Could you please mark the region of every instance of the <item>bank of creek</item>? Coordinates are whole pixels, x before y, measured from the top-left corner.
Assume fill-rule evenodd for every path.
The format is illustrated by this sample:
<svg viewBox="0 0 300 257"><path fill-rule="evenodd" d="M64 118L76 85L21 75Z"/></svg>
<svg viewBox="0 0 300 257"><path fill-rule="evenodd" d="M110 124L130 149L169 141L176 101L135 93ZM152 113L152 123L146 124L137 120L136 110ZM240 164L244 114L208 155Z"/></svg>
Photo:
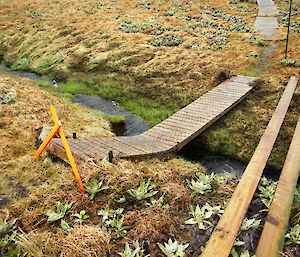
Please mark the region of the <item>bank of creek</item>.
<svg viewBox="0 0 300 257"><path fill-rule="evenodd" d="M104 99L98 96L94 96L81 94L75 94L73 97L73 102L77 103L89 108L99 110L107 115L115 115L124 117L125 123L117 126L116 127L112 126L115 134L121 136L131 136L140 134L148 130L150 128L143 119L135 115L129 111L121 107L117 102ZM206 149L199 149L199 143L194 144L193 142L183 148L179 153L183 157L192 161L201 163L208 171L210 173L217 173L228 172L235 173L240 176L246 167L246 164L234 159L225 156L212 154ZM37 81L43 81L49 83L59 91L62 90L56 86L56 81L43 77L35 73L26 71L15 71L3 65L0 65L0 72L6 72L21 77L25 77ZM266 176L274 178L275 174L276 173L266 170Z"/></svg>

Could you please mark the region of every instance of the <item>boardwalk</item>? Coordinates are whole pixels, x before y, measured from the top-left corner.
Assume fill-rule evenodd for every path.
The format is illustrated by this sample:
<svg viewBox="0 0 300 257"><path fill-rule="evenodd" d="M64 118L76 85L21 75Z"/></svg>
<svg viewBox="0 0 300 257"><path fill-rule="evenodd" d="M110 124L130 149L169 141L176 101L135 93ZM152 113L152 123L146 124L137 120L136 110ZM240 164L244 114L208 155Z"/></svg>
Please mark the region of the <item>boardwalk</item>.
<svg viewBox="0 0 300 257"><path fill-rule="evenodd" d="M91 139L70 139L69 144L76 160L82 159L87 160L91 159L98 160L106 158L111 150L115 156L122 158L133 158L160 155L175 152L179 150L190 141L196 137L204 130L240 102L253 89L250 85L257 78L242 76L236 76L222 83L190 104L162 122L144 133L140 135L128 137L99 138ZM58 139L51 142L50 151L61 158L67 161L62 144Z"/></svg>
<svg viewBox="0 0 300 257"><path fill-rule="evenodd" d="M279 40L283 39L282 36L278 30L278 21L277 17L279 13L277 6L274 4L272 0L257 0L259 9L257 18L256 19L254 24L254 28L257 33L260 37L261 39L268 40Z"/></svg>

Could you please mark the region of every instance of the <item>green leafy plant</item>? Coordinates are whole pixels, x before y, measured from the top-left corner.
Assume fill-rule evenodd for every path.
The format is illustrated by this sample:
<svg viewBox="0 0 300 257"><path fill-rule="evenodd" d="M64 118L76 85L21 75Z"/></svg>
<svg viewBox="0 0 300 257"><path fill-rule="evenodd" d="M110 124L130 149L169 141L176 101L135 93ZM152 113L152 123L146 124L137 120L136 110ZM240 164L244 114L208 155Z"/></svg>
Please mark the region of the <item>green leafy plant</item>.
<svg viewBox="0 0 300 257"><path fill-rule="evenodd" d="M285 243L288 245L291 244L296 244L300 245L300 225L298 224L297 224L293 227L291 227L290 231L286 234L285 238L287 239Z"/></svg>
<svg viewBox="0 0 300 257"><path fill-rule="evenodd" d="M183 252L188 248L189 244L181 244L176 241L177 240L172 241L172 239L169 239L168 242L163 245L159 243L157 243L162 252L168 257L182 257L186 254Z"/></svg>
<svg viewBox="0 0 300 257"><path fill-rule="evenodd" d="M121 215L122 214L124 210L123 208L119 208L116 210L112 210L108 208L104 208L106 209L102 209L98 211L98 215L101 216L102 216L102 222L107 225L109 225L105 223L110 219L114 219Z"/></svg>
<svg viewBox="0 0 300 257"><path fill-rule="evenodd" d="M111 227L114 228L115 232L115 237L118 238L125 236L127 233L127 229L130 227L124 224L124 217L123 217L119 219L114 219L108 220L106 224L107 224Z"/></svg>
<svg viewBox="0 0 300 257"><path fill-rule="evenodd" d="M136 24L132 22L134 21L127 20L120 24L120 29L122 32L129 33L136 33L141 32L150 28L150 26L146 24Z"/></svg>
<svg viewBox="0 0 300 257"><path fill-rule="evenodd" d="M248 250L241 252L240 255L235 251L231 252L231 256L234 257L251 257L250 253L249 252ZM251 256L253 257L254 257L256 256Z"/></svg>
<svg viewBox="0 0 300 257"><path fill-rule="evenodd" d="M98 182L97 179L92 179L88 185L86 182L85 186L86 190L90 195L90 199L93 200L95 198L96 194L100 192L109 188L108 186L104 186L102 181Z"/></svg>
<svg viewBox="0 0 300 257"><path fill-rule="evenodd" d="M16 228L16 223L17 219L11 220L12 221L2 220L0 218L0 234L4 234L14 231Z"/></svg>
<svg viewBox="0 0 300 257"><path fill-rule="evenodd" d="M200 208L198 204L195 209L192 206L190 213L193 217L185 222L185 224L192 225L197 224L199 229L202 230L206 229L206 228L205 224L209 224L207 225L212 226L214 225L209 221L209 219L212 215L216 215L220 216L224 211L221 208L221 206L214 206L216 207L211 206L207 203L202 207Z"/></svg>
<svg viewBox="0 0 300 257"><path fill-rule="evenodd" d="M30 12L30 14L29 14L32 19L37 19L43 17L43 14L37 10L35 9L31 9Z"/></svg>
<svg viewBox="0 0 300 257"><path fill-rule="evenodd" d="M282 65L292 67L300 67L300 62L294 61L296 60L288 59L282 59L280 62Z"/></svg>
<svg viewBox="0 0 300 257"><path fill-rule="evenodd" d="M240 257L251 257L251 256L248 250L245 251L240 254Z"/></svg>
<svg viewBox="0 0 300 257"><path fill-rule="evenodd" d="M258 53L254 51L252 51L248 53L248 56L251 57L258 57Z"/></svg>
<svg viewBox="0 0 300 257"><path fill-rule="evenodd" d="M126 196L120 196L119 198L115 200L116 202L121 204L126 202Z"/></svg>
<svg viewBox="0 0 300 257"><path fill-rule="evenodd" d="M76 222L80 224L82 224L85 220L89 218L89 215L87 215L85 210L82 210L78 213L73 214L73 216L77 218L75 221Z"/></svg>
<svg viewBox="0 0 300 257"><path fill-rule="evenodd" d="M122 257L147 257L151 255L145 255L143 254L144 252L139 244L139 242L140 241L136 240L133 248L132 250L127 242L126 241L125 248L125 249L123 253L117 253Z"/></svg>
<svg viewBox="0 0 300 257"><path fill-rule="evenodd" d="M98 211L98 215L101 216L102 216L102 221L105 226L113 228L115 232L115 237L118 238L123 236L127 234L127 229L130 227L125 225L124 224L124 218L122 217L121 216L123 212L124 208L120 208L116 210L112 210L108 208L106 208Z"/></svg>
<svg viewBox="0 0 300 257"><path fill-rule="evenodd" d="M31 62L29 57L28 54L23 54L11 67L12 70L17 70L28 71L30 70Z"/></svg>
<svg viewBox="0 0 300 257"><path fill-rule="evenodd" d="M6 93L1 93L0 96L0 104L8 104L14 102L15 102L15 100L17 96L17 91L13 88L11 89Z"/></svg>
<svg viewBox="0 0 300 257"><path fill-rule="evenodd" d="M267 208L269 208L271 203L276 189L277 183L275 182L269 182L269 184L267 184L264 186L258 186L258 188L260 192L259 196L261 200Z"/></svg>
<svg viewBox="0 0 300 257"><path fill-rule="evenodd" d="M47 222L51 222L50 223L61 219L65 216L73 204L73 202L65 204L63 204L59 201L57 202L56 203L56 211L52 210L47 210L44 214L48 216L48 218Z"/></svg>
<svg viewBox="0 0 300 257"><path fill-rule="evenodd" d="M25 255L21 255L20 247L17 243L17 230L16 219L12 220L4 220L0 219L0 256L23 256Z"/></svg>
<svg viewBox="0 0 300 257"><path fill-rule="evenodd" d="M177 36L173 35L169 36L160 36L153 39L150 43L154 46L167 46L169 47L176 46L180 45L183 41L182 39Z"/></svg>
<svg viewBox="0 0 300 257"><path fill-rule="evenodd" d="M255 45L263 47L263 46L267 46L268 44L265 40L261 39L255 39L253 42Z"/></svg>
<svg viewBox="0 0 300 257"><path fill-rule="evenodd" d="M63 219L61 219L60 225L62 229L66 232L68 232L70 229L70 225Z"/></svg>
<svg viewBox="0 0 300 257"><path fill-rule="evenodd" d="M153 198L155 197L150 197L150 203L148 203L146 204L150 207L160 207L164 209L168 209L170 206L167 204L165 204L163 203L164 199L164 193L162 196L157 199Z"/></svg>
<svg viewBox="0 0 300 257"><path fill-rule="evenodd" d="M246 231L253 228L257 228L260 224L261 220L260 219L258 220L254 218L250 219L245 218L243 221L242 225L241 226L241 231Z"/></svg>
<svg viewBox="0 0 300 257"><path fill-rule="evenodd" d="M140 181L140 184L138 188L136 189L133 188L133 189L128 190L128 193L132 196L136 198L138 200L143 200L154 196L158 191L150 191L155 187L151 182L151 181L149 178L147 182L142 178Z"/></svg>
<svg viewBox="0 0 300 257"><path fill-rule="evenodd" d="M199 174L195 180L193 179L189 182L188 183L189 188L193 191L191 196L195 196L197 194L204 194L211 191L211 184L213 180L214 176L214 174L210 175L203 174Z"/></svg>
<svg viewBox="0 0 300 257"><path fill-rule="evenodd" d="M231 250L230 255L233 257L239 257L238 251L237 253L235 246L236 247L243 246L244 244L245 243L239 240L237 238L234 243L234 245L232 249Z"/></svg>

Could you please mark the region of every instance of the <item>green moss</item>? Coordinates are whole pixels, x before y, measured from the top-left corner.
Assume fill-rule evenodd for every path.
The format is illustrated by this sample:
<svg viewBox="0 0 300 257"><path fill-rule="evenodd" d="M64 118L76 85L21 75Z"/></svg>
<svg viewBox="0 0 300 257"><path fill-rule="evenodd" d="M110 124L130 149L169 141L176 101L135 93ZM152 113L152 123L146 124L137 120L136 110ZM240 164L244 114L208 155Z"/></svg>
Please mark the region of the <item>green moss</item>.
<svg viewBox="0 0 300 257"><path fill-rule="evenodd" d="M71 102L73 99L73 94L72 94L68 92L58 92L56 88L51 85L48 81L40 80L35 82L43 89L47 90L48 91L54 95L55 95L69 102Z"/></svg>
<svg viewBox="0 0 300 257"><path fill-rule="evenodd" d="M58 92L49 82L43 81L37 81L40 87L49 91L53 94L60 97L71 101L75 94L93 95L97 95L106 99L117 101L121 106L144 119L149 126L154 126L171 115L175 110L166 105L161 104L152 99L140 96L134 89L133 84L115 81L109 79L101 82L97 81L91 81L87 82L70 80L66 83L59 83L59 88L61 88L63 92ZM125 118L121 116L105 116L106 119L112 123L120 123L125 122Z"/></svg>
<svg viewBox="0 0 300 257"><path fill-rule="evenodd" d="M116 124L125 124L125 117L121 115L108 115L104 114L103 117L108 121L111 123Z"/></svg>
<svg viewBox="0 0 300 257"><path fill-rule="evenodd" d="M29 71L30 69L31 62L29 56L25 54L21 56L22 57L18 59L11 67L12 70L16 70Z"/></svg>
<svg viewBox="0 0 300 257"><path fill-rule="evenodd" d="M39 63L37 65L35 69L35 73L36 72L39 74L43 74L45 73L47 68L49 68L50 64L48 59L44 58L45 59L41 59Z"/></svg>
<svg viewBox="0 0 300 257"><path fill-rule="evenodd" d="M125 108L129 110L135 114L142 117L147 123L151 127L159 123L168 117L173 114L174 110L171 109L166 106L160 104L151 99L145 98L137 98L133 100L128 100L124 102L122 104Z"/></svg>
<svg viewBox="0 0 300 257"><path fill-rule="evenodd" d="M212 151L222 153L229 156L234 156L239 150L241 146L241 143L236 140L226 128L216 128L216 129L209 131L209 145Z"/></svg>
<svg viewBox="0 0 300 257"><path fill-rule="evenodd" d="M64 93L77 94L92 95L96 94L96 90L90 87L89 87L85 84L74 81L73 82L72 80L65 83L59 83L59 87L63 90Z"/></svg>

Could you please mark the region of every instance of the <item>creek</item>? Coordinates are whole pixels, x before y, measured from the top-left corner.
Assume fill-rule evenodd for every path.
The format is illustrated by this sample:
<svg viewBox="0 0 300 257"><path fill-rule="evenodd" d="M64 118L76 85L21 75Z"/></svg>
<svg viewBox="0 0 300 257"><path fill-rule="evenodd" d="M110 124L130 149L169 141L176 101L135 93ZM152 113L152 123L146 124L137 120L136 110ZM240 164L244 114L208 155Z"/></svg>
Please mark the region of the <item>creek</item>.
<svg viewBox="0 0 300 257"><path fill-rule="evenodd" d="M149 128L144 120L118 105L116 102L106 100L98 96L91 96L80 94L75 94L73 100L74 103L78 103L86 107L99 110L108 115L120 115L125 117L125 124L123 130L117 135L127 136L131 136L140 134L148 130ZM247 166L239 161L220 155L215 155L205 151L199 151L199 147L194 147L193 144L190 144L184 148L179 154L185 158L201 164L207 169L209 173L215 172L213 173L231 172L241 175ZM0 65L0 71L9 73L21 77L25 77L37 81L46 81L55 87L55 82L50 79L42 77L36 73L25 71L14 71L5 66Z"/></svg>

